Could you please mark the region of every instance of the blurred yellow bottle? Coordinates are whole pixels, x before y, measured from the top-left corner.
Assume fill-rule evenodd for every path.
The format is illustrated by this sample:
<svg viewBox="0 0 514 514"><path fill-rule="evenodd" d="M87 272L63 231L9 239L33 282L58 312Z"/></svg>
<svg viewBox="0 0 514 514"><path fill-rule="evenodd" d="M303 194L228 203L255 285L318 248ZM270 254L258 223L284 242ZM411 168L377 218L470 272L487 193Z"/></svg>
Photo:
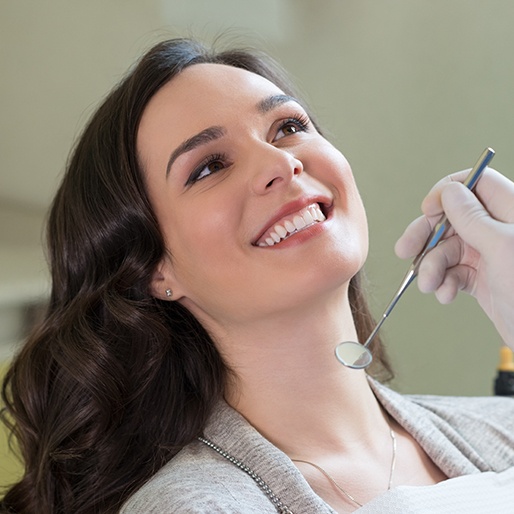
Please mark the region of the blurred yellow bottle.
<svg viewBox="0 0 514 514"><path fill-rule="evenodd" d="M494 391L495 395L504 396L514 396L514 353L507 345L500 348L500 362L498 368L498 373L494 385Z"/></svg>

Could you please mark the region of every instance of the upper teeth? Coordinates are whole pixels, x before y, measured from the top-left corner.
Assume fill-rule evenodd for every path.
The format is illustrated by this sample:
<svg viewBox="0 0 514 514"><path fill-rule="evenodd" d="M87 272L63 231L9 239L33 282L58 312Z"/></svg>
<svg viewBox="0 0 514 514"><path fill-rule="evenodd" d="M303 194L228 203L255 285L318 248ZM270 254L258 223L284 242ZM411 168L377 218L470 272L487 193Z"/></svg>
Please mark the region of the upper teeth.
<svg viewBox="0 0 514 514"><path fill-rule="evenodd" d="M287 238L292 234L298 232L314 223L324 221L326 218L317 203L310 205L296 213L291 217L282 220L277 224L259 240L258 245L262 247L272 246Z"/></svg>

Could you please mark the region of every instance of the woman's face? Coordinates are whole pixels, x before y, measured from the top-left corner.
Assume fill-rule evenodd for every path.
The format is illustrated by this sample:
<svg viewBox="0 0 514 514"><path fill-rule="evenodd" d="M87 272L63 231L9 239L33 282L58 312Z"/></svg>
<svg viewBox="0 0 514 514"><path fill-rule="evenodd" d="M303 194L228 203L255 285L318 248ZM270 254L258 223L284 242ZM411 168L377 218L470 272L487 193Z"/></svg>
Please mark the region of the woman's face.
<svg viewBox="0 0 514 514"><path fill-rule="evenodd" d="M138 154L145 174L149 195L169 252L154 275L153 293L166 300L165 289L172 288L174 300L180 301L205 323L222 327L253 321L306 305L325 292L343 287L361 267L367 254L367 227L364 210L348 163L342 154L317 132L300 104L263 77L237 68L215 64L197 64L186 69L157 92L144 111L137 137Z"/></svg>

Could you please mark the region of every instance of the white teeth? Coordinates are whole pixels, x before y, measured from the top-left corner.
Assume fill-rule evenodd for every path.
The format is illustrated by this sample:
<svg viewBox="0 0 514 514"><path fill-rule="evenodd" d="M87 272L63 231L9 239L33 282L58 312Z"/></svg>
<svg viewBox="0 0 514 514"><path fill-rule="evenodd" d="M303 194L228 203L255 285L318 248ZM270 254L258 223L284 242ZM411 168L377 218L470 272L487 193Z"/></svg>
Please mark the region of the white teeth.
<svg viewBox="0 0 514 514"><path fill-rule="evenodd" d="M288 233L293 233L296 229L294 225L291 221L287 220L286 221L284 224L285 227Z"/></svg>
<svg viewBox="0 0 514 514"><path fill-rule="evenodd" d="M274 228L275 232L281 237L279 238L283 238L287 235L288 231L285 228L280 225L276 225Z"/></svg>
<svg viewBox="0 0 514 514"><path fill-rule="evenodd" d="M316 207L311 207L309 211L312 216L313 216L314 220L321 221L323 221L325 218L322 212L319 207L320 206L314 206Z"/></svg>
<svg viewBox="0 0 514 514"><path fill-rule="evenodd" d="M270 235L273 240L278 243L281 239L281 238L277 233L273 232L271 232Z"/></svg>
<svg viewBox="0 0 514 514"><path fill-rule="evenodd" d="M293 222L297 230L300 230L306 226L306 223L302 216L297 215L293 218Z"/></svg>
<svg viewBox="0 0 514 514"><path fill-rule="evenodd" d="M318 204L313 204L301 211L301 213L295 215L292 220L287 219L281 224L276 224L268 234L266 238L257 244L261 247L272 246L286 238L286 237L311 225L316 222L321 222L326 219Z"/></svg>
<svg viewBox="0 0 514 514"><path fill-rule="evenodd" d="M311 213L310 211L306 211L303 215L303 218L306 224L307 225L308 225L314 222L314 218Z"/></svg>

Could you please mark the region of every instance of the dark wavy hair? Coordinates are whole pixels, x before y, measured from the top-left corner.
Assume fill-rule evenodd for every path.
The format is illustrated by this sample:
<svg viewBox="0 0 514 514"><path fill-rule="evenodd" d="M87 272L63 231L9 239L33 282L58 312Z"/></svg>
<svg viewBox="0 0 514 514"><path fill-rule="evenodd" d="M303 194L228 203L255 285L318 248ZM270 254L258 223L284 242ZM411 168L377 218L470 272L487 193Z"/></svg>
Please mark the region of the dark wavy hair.
<svg viewBox="0 0 514 514"><path fill-rule="evenodd" d="M267 78L288 94L298 96L278 65L259 53L246 50L213 51L190 39L174 39L155 45L109 95L90 120L71 155L66 172L51 208L47 229L52 285L50 300L43 321L35 328L8 371L2 389L4 421L14 436L25 466L22 479L8 490L2 501L3 512L30 514L72 514L117 513L124 501L184 446L200 435L216 401L222 397L229 372L208 333L190 313L177 302L159 301L148 292L152 273L165 254L165 244L146 192L143 174L136 154L136 134L144 108L157 90L187 67L199 63L219 63L245 69ZM350 282L350 299L360 341L366 338L374 324L363 295L359 274ZM390 369L376 338L374 375L389 376Z"/></svg>

